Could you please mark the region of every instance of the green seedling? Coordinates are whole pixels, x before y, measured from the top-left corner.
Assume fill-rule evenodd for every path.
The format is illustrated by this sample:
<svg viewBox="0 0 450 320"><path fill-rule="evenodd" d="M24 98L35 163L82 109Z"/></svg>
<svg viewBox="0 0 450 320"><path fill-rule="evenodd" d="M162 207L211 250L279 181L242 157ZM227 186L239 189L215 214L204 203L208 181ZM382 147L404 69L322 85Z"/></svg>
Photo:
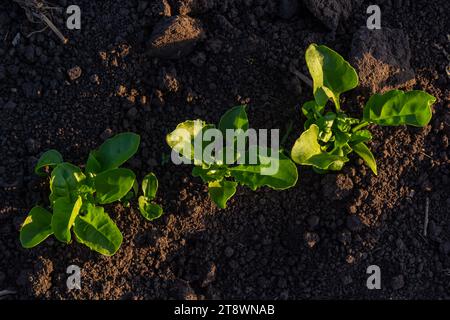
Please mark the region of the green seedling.
<svg viewBox="0 0 450 320"><path fill-rule="evenodd" d="M156 177L153 173L148 173L144 178L141 185L143 194L138 199L139 209L141 213L146 219L151 221L156 219L160 217L163 213L162 207L154 202L155 197L156 199L156 194L158 187L158 181Z"/></svg>
<svg viewBox="0 0 450 320"><path fill-rule="evenodd" d="M108 204L130 198L137 191L136 178L132 170L120 167L137 152L140 141L139 135L132 133L121 133L107 140L96 150L91 152L84 173L79 167L64 161L61 155L57 150L49 150L41 156L35 168L35 173L41 176L46 176L46 168L51 169L50 180L50 202L51 212L40 206L35 206L30 212L23 224L20 233L20 241L23 247L32 248L45 240L48 236L53 235L60 241L67 244L72 240L72 229L77 241L104 255L110 256L117 252L122 242L123 237L119 229L101 205Z"/></svg>
<svg viewBox="0 0 450 320"><path fill-rule="evenodd" d="M243 145L247 146L249 124L245 106L236 106L225 113L221 118L217 128L213 125L207 124L201 120L190 120L180 123L174 131L167 135L166 139L173 152L183 157L187 163L195 163L192 172L193 176L201 178L208 186L210 198L221 208L226 208L227 201L235 194L238 183L254 190L262 186L266 186L276 190L288 189L296 184L298 177L297 169L294 163L288 157L278 150L248 144L248 148L239 148ZM269 173L270 167L274 165L278 169ZM200 156L196 151L196 146L200 146ZM253 154L255 161L249 161ZM234 137L229 139L230 131ZM219 133L216 135L210 135L210 133ZM223 136L228 137L225 142ZM210 156L202 156L210 153ZM212 136L218 137L214 140Z"/></svg>
<svg viewBox="0 0 450 320"><path fill-rule="evenodd" d="M312 166L316 172L323 173L329 170L341 170L345 163L349 161L348 155L354 151L358 154L372 171L377 175L377 168L375 158L365 143L372 139L372 134L365 128L371 124L377 124L383 126L392 126L407 125L422 127L428 124L432 116L431 106L437 99L426 92L417 90L406 92L399 90L392 90L382 94L374 94L368 101L364 107L362 120L350 117L341 110L340 95L358 86L358 76L354 68L337 53L324 45L311 44L308 48L305 55L306 62L313 81L314 100L308 101L303 105L302 110L307 119L304 125L305 130L297 140L291 151L291 156L294 161L299 164ZM330 100L334 105L333 112L326 106Z"/></svg>

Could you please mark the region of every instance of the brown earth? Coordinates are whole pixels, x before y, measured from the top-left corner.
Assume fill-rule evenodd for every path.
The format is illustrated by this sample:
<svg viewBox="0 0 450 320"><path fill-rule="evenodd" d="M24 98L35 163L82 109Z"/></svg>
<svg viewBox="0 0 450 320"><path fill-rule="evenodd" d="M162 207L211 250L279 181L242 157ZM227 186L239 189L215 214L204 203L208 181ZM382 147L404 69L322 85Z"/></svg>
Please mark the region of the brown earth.
<svg viewBox="0 0 450 320"><path fill-rule="evenodd" d="M22 9L15 4L1 2L0 7L0 201L0 290L16 291L8 298L27 299L43 298L50 299L289 299L450 299L449 138L449 23L450 3L445 0L423 1L355 1L349 14L343 11L327 26L321 23L328 14L320 8L311 8L311 1L239 0L207 1L196 0L112 1L77 1L82 11L82 31L62 29L64 15L54 15L55 22L71 41L63 46L50 30L25 37L42 26L29 23ZM311 89L296 77L295 70L305 73L304 51L310 42L325 43L354 63L365 82L363 88L345 95L343 104L351 114L359 115L371 90L392 87L426 90L437 98L431 123L423 129L407 127L389 128L373 127L374 141L369 145L378 161L378 177L355 158L338 174L319 175L304 167L299 168L299 182L295 188L281 192L263 188L255 192L241 187L225 211L218 209L209 199L204 184L190 174L191 166L176 166L164 160L170 152L164 136L183 120L199 118L216 123L223 112L239 103L247 103L250 123L254 128L280 128L282 134L293 124L285 148L290 148L301 131L303 120L298 105L311 98ZM50 148L58 149L66 160L78 165L84 164L89 152L112 134L131 130L142 136L140 151L128 164L141 177L153 170L161 181L157 199L166 212L161 219L150 224L141 217L134 202L128 209L120 204L106 208L125 236L122 247L114 257L103 257L76 243L65 246L51 239L30 251L20 247L18 231L29 210L37 203L47 203L48 183L33 174L34 165L42 152ZM157 58L151 47L153 33L162 20L180 13L195 17L196 38L176 48L174 59ZM366 7L375 2L381 6L383 28L374 39L360 33L367 20ZM82 268L82 290L66 291L66 268L73 263ZM374 263L382 268L382 290L366 289L366 268ZM430 214L427 235L423 234L426 203ZM373 41L369 47L358 41ZM370 60L359 61L360 53ZM66 7L67 0L57 2Z"/></svg>

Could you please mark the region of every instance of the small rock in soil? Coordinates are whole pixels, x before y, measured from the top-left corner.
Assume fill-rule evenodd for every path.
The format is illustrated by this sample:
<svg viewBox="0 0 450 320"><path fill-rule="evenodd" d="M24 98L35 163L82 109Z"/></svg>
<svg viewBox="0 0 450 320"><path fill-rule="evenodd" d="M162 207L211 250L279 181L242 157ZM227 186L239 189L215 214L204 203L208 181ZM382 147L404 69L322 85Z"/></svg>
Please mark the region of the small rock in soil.
<svg viewBox="0 0 450 320"><path fill-rule="evenodd" d="M138 112L137 108L133 107L129 109L127 113L127 117L131 120L134 120L136 117L138 113Z"/></svg>
<svg viewBox="0 0 450 320"><path fill-rule="evenodd" d="M344 20L348 18L352 11L352 0L302 0L311 13L318 19L327 27L334 32L336 30L341 20Z"/></svg>
<svg viewBox="0 0 450 320"><path fill-rule="evenodd" d="M404 287L404 277L403 275L399 275L394 277L393 276L391 284L393 289L396 290L398 290Z"/></svg>
<svg viewBox="0 0 450 320"><path fill-rule="evenodd" d="M353 281L352 277L348 275L346 275L342 277L342 281L345 286L351 284Z"/></svg>
<svg viewBox="0 0 450 320"><path fill-rule="evenodd" d="M33 154L37 152L37 145L35 140L30 138L25 141L25 143L27 150L30 154Z"/></svg>
<svg viewBox="0 0 450 320"><path fill-rule="evenodd" d="M326 197L332 200L341 200L349 196L353 188L353 182L349 176L342 174L334 175L330 174L322 178L321 182L323 186L323 192Z"/></svg>
<svg viewBox="0 0 450 320"><path fill-rule="evenodd" d="M194 55L193 56L190 60L195 66L199 67L203 66L206 61L206 57L205 53L201 52L199 52Z"/></svg>
<svg viewBox="0 0 450 320"><path fill-rule="evenodd" d="M22 89L25 96L25 97L29 98L33 98L37 96L37 92L35 86L30 82L26 82L22 84Z"/></svg>
<svg viewBox="0 0 450 320"><path fill-rule="evenodd" d="M104 140L108 139L108 138L112 137L113 133L112 129L108 128L103 131L103 132L100 136L101 139Z"/></svg>
<svg viewBox="0 0 450 320"><path fill-rule="evenodd" d="M77 79L81 76L82 72L81 68L79 66L75 66L67 71L68 76L71 81L75 81Z"/></svg>
<svg viewBox="0 0 450 320"><path fill-rule="evenodd" d="M313 232L306 232L304 235L304 239L307 243L308 247L312 248L316 245L319 240L319 236L317 233Z"/></svg>
<svg viewBox="0 0 450 320"><path fill-rule="evenodd" d="M360 81L360 86L372 93L377 92L383 92L388 90L415 84L415 75L413 70L410 65L411 52L408 39L404 32L400 29L395 29L383 28L379 30L369 30L365 27L361 27L353 36L350 62L356 69L358 73Z"/></svg>
<svg viewBox="0 0 450 320"><path fill-rule="evenodd" d="M226 247L225 250L225 256L228 258L232 257L234 253L234 252L233 248L229 247Z"/></svg>
<svg viewBox="0 0 450 320"><path fill-rule="evenodd" d="M205 33L199 20L186 16L174 16L172 17L164 18L155 26L150 38L150 55L162 58L171 59L176 59L191 53L197 42L205 37Z"/></svg>

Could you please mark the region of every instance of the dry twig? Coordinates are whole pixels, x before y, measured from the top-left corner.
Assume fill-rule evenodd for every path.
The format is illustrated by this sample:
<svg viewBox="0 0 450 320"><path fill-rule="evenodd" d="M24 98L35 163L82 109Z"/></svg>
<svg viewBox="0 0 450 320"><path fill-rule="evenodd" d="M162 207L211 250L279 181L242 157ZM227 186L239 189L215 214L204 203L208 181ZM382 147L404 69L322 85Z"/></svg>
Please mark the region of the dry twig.
<svg viewBox="0 0 450 320"><path fill-rule="evenodd" d="M291 64L290 69L289 67L291 73L292 73L305 83L307 85L312 88L313 86L312 80L305 75L299 71L293 66Z"/></svg>
<svg viewBox="0 0 450 320"><path fill-rule="evenodd" d="M65 45L68 41L68 40L53 23L48 16L52 17L52 11L61 11L61 8L51 5L47 2L43 0L12 0L24 9L27 17L30 22L35 23L43 23L47 26L42 30L37 32L41 32L48 27L57 35ZM30 36L36 32L34 32L29 35Z"/></svg>

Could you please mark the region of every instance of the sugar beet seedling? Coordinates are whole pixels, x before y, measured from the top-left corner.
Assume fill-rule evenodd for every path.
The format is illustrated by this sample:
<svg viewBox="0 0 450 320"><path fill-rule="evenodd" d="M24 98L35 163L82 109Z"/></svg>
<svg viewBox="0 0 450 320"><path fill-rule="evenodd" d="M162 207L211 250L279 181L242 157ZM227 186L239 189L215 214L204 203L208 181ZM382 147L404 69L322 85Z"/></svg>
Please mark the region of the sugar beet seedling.
<svg viewBox="0 0 450 320"><path fill-rule="evenodd" d="M122 242L123 237L119 229L101 205L109 204L118 201L131 199L138 193L135 173L131 170L119 167L135 154L138 149L140 141L139 135L132 133L121 133L105 141L99 148L90 152L84 173L79 167L64 161L61 155L57 150L49 150L41 156L35 168L35 173L41 176L46 176L45 168L51 168L50 183L50 206L53 213L40 206L35 206L29 213L22 226L20 233L20 241L23 247L31 248L39 244L52 234L60 241L64 243L70 243L72 236L72 228L77 241L104 255L110 256L117 252ZM139 198L139 208L142 215L149 221L162 216L162 208L153 201L155 197L158 184L156 177L151 173L144 178L142 185L143 194Z"/></svg>
<svg viewBox="0 0 450 320"><path fill-rule="evenodd" d="M323 45L310 44L305 54L306 62L313 81L313 89L314 99L303 104L302 111L307 119L304 125L305 130L297 140L291 151L291 157L297 164L312 166L316 172L323 173L329 170L341 170L345 163L349 161L347 156L353 151L359 155L376 175L377 169L375 158L365 143L373 139L370 131L364 128L371 124L386 126L408 125L422 127L428 124L432 116L431 105L435 102L436 98L423 91L417 90L406 92L399 90L392 90L382 94L373 94L364 107L362 120L347 116L341 109L340 100L340 95L358 86L358 76L354 68L336 52ZM327 110L327 103L331 100L335 107L334 111Z"/></svg>
<svg viewBox="0 0 450 320"><path fill-rule="evenodd" d="M193 160L194 166L191 174L195 177L200 177L208 186L209 197L221 208L226 208L227 201L235 194L238 183L254 190L264 186L277 190L283 190L294 186L299 178L296 166L283 152L259 146L249 146L243 153L232 147L232 163L225 160L228 147L223 143L224 148L217 151L212 157L211 161L206 161L193 152L195 142L199 136L202 143L201 153L210 146L202 140L202 136L208 129L217 130L214 125L208 124L201 120L189 120L178 124L176 129L167 135L166 140L169 146L176 152L186 159ZM249 128L249 124L245 106L236 106L227 111L221 118L218 125L218 129L225 137L227 131L240 132L244 136ZM275 161L279 170L272 174L265 174L265 169ZM250 152L256 154L257 160L253 165L248 161ZM240 164L241 159L248 159ZM237 135L232 143L236 143Z"/></svg>

